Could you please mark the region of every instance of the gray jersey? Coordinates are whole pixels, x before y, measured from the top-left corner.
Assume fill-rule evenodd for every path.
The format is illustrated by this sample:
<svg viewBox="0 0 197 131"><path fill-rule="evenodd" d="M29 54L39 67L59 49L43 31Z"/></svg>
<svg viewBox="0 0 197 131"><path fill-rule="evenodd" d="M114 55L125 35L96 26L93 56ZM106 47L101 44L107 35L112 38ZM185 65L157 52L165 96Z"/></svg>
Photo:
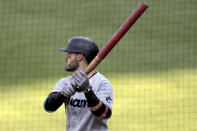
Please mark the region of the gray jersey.
<svg viewBox="0 0 197 131"><path fill-rule="evenodd" d="M89 110L87 101L84 95L84 93L80 93L76 92L74 95L69 98L65 104L67 120L66 123L66 131L108 131L107 122L107 120L99 120L94 116L90 110ZM92 89L98 98L106 105L112 110L113 98L113 90L111 85L109 81L102 75L98 72L96 74L92 76L89 80L90 84L92 87ZM59 80L56 85L52 92L58 92L61 90L62 86L68 79L69 78L64 78L60 80Z"/></svg>

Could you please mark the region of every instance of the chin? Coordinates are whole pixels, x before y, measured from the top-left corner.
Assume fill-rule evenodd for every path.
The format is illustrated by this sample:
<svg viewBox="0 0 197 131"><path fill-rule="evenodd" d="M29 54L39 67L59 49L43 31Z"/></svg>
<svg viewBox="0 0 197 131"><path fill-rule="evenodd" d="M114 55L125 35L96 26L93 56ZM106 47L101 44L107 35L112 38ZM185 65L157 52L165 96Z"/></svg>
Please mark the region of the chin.
<svg viewBox="0 0 197 131"><path fill-rule="evenodd" d="M73 72L75 70L70 68L65 68L65 70L69 72Z"/></svg>

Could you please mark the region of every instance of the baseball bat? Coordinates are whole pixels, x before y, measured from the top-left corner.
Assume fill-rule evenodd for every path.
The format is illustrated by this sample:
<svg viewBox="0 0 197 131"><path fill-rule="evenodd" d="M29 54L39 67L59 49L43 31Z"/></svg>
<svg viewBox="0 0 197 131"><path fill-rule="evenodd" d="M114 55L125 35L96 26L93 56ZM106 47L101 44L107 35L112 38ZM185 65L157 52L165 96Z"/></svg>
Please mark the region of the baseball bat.
<svg viewBox="0 0 197 131"><path fill-rule="evenodd" d="M143 1L136 9L126 20L120 27L113 35L106 44L99 52L97 55L88 66L85 70L86 74L89 74L92 70L96 68L97 66L107 55L114 47L125 34L130 28L137 20L143 13L148 7L148 5L146 5Z"/></svg>

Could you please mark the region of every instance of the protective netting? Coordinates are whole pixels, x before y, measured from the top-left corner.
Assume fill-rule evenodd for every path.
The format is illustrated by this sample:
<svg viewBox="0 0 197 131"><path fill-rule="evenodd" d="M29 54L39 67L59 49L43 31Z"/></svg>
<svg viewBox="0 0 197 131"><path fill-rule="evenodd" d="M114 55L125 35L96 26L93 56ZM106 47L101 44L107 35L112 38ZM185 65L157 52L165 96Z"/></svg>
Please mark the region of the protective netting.
<svg viewBox="0 0 197 131"><path fill-rule="evenodd" d="M73 36L84 36L92 38L98 45L100 50L113 34L142 1L138 0L33 0L0 0L0 131L21 131L25 130L30 131L50 131L65 130L65 122L66 118L63 106L55 112L50 114L45 112L43 108L43 103L46 97L60 78L65 77L70 74L64 71L65 61L65 53L57 51L66 45L68 39ZM145 0L149 7L136 23L121 40L118 44L106 58L96 69L103 74L111 81L114 91L114 97L113 114L108 123L110 131L127 131L131 130L140 131L156 131L160 130L185 131L192 131L197 130L197 47L197 0Z"/></svg>

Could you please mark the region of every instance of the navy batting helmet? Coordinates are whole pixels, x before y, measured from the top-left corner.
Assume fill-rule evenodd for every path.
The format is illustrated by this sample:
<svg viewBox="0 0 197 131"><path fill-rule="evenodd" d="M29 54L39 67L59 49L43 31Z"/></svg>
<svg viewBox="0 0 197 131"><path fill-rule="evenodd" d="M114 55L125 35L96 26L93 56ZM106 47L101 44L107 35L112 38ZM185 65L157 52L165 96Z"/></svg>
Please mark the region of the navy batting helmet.
<svg viewBox="0 0 197 131"><path fill-rule="evenodd" d="M92 61L99 51L99 50L97 46L90 38L84 37L73 37L68 41L68 45L64 48L60 48L60 50L65 52L80 53L84 55L88 63L90 63Z"/></svg>

